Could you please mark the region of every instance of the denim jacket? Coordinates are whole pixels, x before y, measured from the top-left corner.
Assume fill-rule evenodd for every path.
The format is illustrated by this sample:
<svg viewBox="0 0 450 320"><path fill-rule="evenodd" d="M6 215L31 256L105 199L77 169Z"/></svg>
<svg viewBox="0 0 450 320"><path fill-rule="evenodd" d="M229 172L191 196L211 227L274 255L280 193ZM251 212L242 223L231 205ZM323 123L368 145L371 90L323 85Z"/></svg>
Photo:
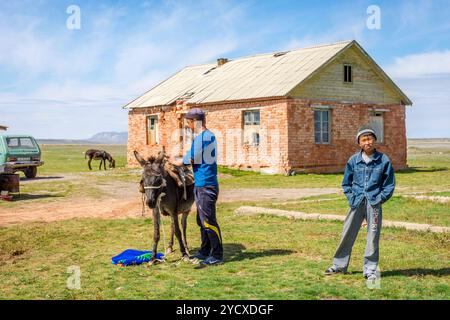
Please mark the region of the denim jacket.
<svg viewBox="0 0 450 320"><path fill-rule="evenodd" d="M342 185L343 191L347 198L351 208L356 208L365 197L369 203L373 206L386 201L392 196L395 188L395 179L394 170L391 162L388 156L375 150L374 156L372 161L366 164L362 157L362 151L355 154L349 159L346 166Z"/></svg>

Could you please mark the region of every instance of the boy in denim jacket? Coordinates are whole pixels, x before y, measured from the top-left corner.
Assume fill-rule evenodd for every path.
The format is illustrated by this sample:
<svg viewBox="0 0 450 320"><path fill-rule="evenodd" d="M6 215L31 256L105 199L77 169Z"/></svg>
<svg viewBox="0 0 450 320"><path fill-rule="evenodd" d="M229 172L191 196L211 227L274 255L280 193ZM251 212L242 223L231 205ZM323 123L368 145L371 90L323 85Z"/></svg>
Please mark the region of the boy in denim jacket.
<svg viewBox="0 0 450 320"><path fill-rule="evenodd" d="M390 159L384 154L375 150L376 135L373 129L366 125L359 129L356 138L361 150L352 156L347 163L342 184L343 191L347 198L350 208L349 212L345 220L341 239L333 260L333 265L325 271L326 275L341 273L346 273L351 254L352 248L364 218L367 223L367 236L364 257L364 267L363 274L369 281L377 280L377 269L379 258L379 241L382 218L382 204L392 196L395 186L394 170Z"/></svg>

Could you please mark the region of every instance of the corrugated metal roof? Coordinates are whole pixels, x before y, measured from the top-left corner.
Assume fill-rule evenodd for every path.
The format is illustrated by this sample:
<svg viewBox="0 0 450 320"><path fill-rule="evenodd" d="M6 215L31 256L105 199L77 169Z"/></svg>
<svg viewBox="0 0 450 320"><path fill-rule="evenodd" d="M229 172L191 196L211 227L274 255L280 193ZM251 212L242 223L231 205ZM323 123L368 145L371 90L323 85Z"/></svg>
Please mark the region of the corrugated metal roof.
<svg viewBox="0 0 450 320"><path fill-rule="evenodd" d="M279 53L261 54L232 60L219 67L214 63L186 67L125 106L125 108L136 108L169 105L178 100L183 100L189 103L207 103L223 101L251 99L257 98L285 96L296 86L311 75L340 52L356 41L346 41L333 44L306 48Z"/></svg>

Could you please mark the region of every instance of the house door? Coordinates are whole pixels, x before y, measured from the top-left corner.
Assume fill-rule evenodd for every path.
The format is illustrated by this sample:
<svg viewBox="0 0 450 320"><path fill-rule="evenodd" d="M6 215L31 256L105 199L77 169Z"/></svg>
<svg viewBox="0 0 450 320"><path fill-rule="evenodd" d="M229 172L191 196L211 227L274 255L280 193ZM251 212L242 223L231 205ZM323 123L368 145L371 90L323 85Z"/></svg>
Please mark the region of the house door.
<svg viewBox="0 0 450 320"><path fill-rule="evenodd" d="M384 121L383 112L380 112L376 111L371 113L369 117L369 121L371 126L374 130L377 137L377 142L382 143L384 143Z"/></svg>

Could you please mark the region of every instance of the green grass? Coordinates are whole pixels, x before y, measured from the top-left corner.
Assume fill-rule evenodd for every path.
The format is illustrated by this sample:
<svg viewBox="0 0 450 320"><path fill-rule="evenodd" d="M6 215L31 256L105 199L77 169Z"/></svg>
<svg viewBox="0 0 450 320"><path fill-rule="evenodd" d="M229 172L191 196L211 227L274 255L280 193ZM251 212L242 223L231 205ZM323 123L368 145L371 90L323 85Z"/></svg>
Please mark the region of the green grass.
<svg viewBox="0 0 450 320"><path fill-rule="evenodd" d="M5 299L450 299L449 265L450 251L449 235L411 232L385 228L381 241L381 289L368 289L362 276L361 269L364 244L362 231L355 245L350 267L351 274L332 277L323 277L323 272L329 265L340 236L342 224L332 222L305 222L274 217L236 217L232 211L240 204L223 204L218 206L219 218L223 234L226 263L221 266L196 270L192 264L177 262L179 250L167 262L147 269L143 266L119 267L111 265L110 258L127 248L145 249L150 247L151 219L108 220L90 219L78 219L47 224L39 223L0 229L0 298ZM73 265L79 266L81 271L81 290L70 290L65 286L68 278L67 268ZM199 231L192 216L189 221L188 240L192 249L199 246ZM168 234L168 219L164 218L164 227Z"/></svg>
<svg viewBox="0 0 450 320"><path fill-rule="evenodd" d="M84 154L87 149L100 149L108 151L116 161L116 168L123 168L126 164L126 145L41 145L42 158L45 163L43 166L38 168L38 175L49 175L57 173L67 173L90 172ZM92 168L97 171L100 163L99 161L93 160L92 163ZM108 162L106 162L106 163L108 167Z"/></svg>
<svg viewBox="0 0 450 320"><path fill-rule="evenodd" d="M353 251L349 276L323 277L323 272L330 264L342 230L342 222L301 221L269 216L246 217L233 215L233 211L240 205L254 205L321 213L346 214L348 207L342 195L321 195L306 200L333 199L329 201L306 202L294 201L275 202L271 201L224 203L218 205L219 222L223 233L226 263L219 267L196 270L193 265L178 262L178 251L165 263L147 269L143 266L122 268L111 265L111 257L128 248L147 249L151 246L152 224L151 219L125 219L121 220L77 219L48 223L31 223L0 229L0 299L255 299L450 299L450 235L417 232L388 228L383 229L381 238L380 267L382 272L381 289L372 291L366 287L361 271L364 242L364 229L360 234ZM45 165L39 169L38 176L51 176L56 178L21 184L21 191L25 198L14 203L0 202L0 209L13 210L16 205L48 201L64 201L82 197L94 200L111 195L103 194L99 185L115 182L136 182L139 178L139 171L126 168L126 146L98 146L112 153L117 162L117 169L98 173L98 162L94 162L94 171L89 173L83 151L94 146L48 146L42 146ZM402 193L417 192L433 195L449 196L450 186L450 150L410 148L408 155L409 170L397 173L397 190L393 198L383 206L384 219L450 226L450 205L401 197ZM301 174L294 176L266 175L220 167L220 188L283 188L340 187L343 174ZM67 268L74 265L81 268L81 290L68 290L66 284L68 277ZM189 220L188 240L193 251L199 246L199 231L193 215ZM169 223L165 217L164 226L167 236ZM57 179L71 176L76 179ZM160 247L162 251L164 242L161 238Z"/></svg>
<svg viewBox="0 0 450 320"><path fill-rule="evenodd" d="M448 197L450 197L450 191L445 191L447 192L443 191L445 192L438 192L428 193L425 195L433 196Z"/></svg>
<svg viewBox="0 0 450 320"><path fill-rule="evenodd" d="M426 200L417 200L400 196L394 196L383 205L383 219L395 221L400 221L422 223L443 226L450 226L450 203L437 203ZM254 205L268 207L287 210L299 211L309 213L333 214L346 215L349 209L346 199L342 196L334 200L326 201L303 202L299 201L289 201L281 203L273 202L265 202ZM327 199L331 196L321 196ZM308 198L320 200L320 198Z"/></svg>
<svg viewBox="0 0 450 320"><path fill-rule="evenodd" d="M96 146L90 145L41 145L45 165L38 169L38 176L46 176L70 174L77 174L81 173L94 176L104 180L116 180L134 182L139 175L136 171L126 168L126 145L100 145ZM411 191L422 190L433 192L435 191L450 190L450 150L421 149L414 147L409 149L408 160L409 170L397 172L397 187ZM219 167L219 172L228 176L220 181L222 188L288 188L321 187L340 187L342 179L342 174L300 174L293 176L259 174L255 172ZM116 160L116 169L108 171L101 176L98 172L98 161L93 161L93 169L91 173L87 166L87 162L84 158L84 151L90 148L104 149L111 153Z"/></svg>

